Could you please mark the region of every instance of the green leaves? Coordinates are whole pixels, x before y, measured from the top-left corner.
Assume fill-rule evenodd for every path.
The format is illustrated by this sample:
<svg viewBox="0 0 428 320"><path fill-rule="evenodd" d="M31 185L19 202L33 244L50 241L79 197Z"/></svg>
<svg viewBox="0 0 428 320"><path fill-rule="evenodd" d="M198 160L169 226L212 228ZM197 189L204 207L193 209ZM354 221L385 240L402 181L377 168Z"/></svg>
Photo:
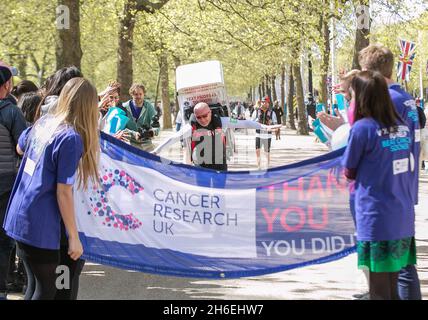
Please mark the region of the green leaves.
<svg viewBox="0 0 428 320"><path fill-rule="evenodd" d="M339 33L337 59L338 69L349 69L351 64L355 33L355 7L367 0L334 0L334 10L330 9L330 0L136 0L133 10L136 23L134 33L134 80L146 83L149 94L154 95L159 69L159 56L166 52L169 56L169 61L179 61L183 64L213 59L219 60L223 63L229 95L245 96L250 86L256 86L265 74L279 74L282 65L300 61L301 51L310 50L313 54L314 83L318 83L325 41L320 25L321 20L329 22L331 17L335 17ZM0 2L2 15L11 17L0 31L0 52L2 60L21 65L24 59L29 80L40 80L55 71L55 10L58 0L9 0ZM116 78L119 21L124 18L124 9L129 0L81 0L81 42L83 53L82 69L86 77L90 78L100 90L110 81ZM418 48L415 66L419 66L419 61L427 61L428 17L426 13L417 20L406 22L399 18L397 23L386 27L379 17L390 11L404 17L411 13L400 0L383 1L373 0L373 31L371 37L372 42L382 42L398 52L397 39L403 37L417 41L419 29L423 34L422 48ZM174 66L170 62L170 93L174 93Z"/></svg>

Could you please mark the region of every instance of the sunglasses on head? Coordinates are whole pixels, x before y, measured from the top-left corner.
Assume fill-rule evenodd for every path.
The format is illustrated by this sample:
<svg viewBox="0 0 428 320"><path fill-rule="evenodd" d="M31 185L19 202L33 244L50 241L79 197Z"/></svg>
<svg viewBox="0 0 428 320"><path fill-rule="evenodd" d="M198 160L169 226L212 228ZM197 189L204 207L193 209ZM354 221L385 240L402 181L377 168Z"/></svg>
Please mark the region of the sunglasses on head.
<svg viewBox="0 0 428 320"><path fill-rule="evenodd" d="M197 116L195 117L199 120L202 119L206 119L209 115L209 113L204 114L206 115Z"/></svg>

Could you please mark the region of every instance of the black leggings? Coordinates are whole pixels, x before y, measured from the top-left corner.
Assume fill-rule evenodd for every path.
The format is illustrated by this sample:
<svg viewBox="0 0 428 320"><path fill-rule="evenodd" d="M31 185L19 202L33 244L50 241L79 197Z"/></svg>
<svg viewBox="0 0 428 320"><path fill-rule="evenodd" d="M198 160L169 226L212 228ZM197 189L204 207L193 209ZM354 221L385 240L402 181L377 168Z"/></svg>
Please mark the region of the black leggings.
<svg viewBox="0 0 428 320"><path fill-rule="evenodd" d="M34 247L18 242L17 245L18 256L22 259L27 275L27 288L24 300L53 300L57 291L56 284L57 275L56 272L59 262L59 250L47 250Z"/></svg>
<svg viewBox="0 0 428 320"><path fill-rule="evenodd" d="M57 276L55 272L58 264L52 263L46 264L38 262L32 261L24 257L23 261L24 265L27 275L27 287L25 295L24 300L54 300L57 291L56 284Z"/></svg>
<svg viewBox="0 0 428 320"><path fill-rule="evenodd" d="M84 265L85 261L80 259L76 261L72 260L69 256L67 247L61 247L61 250L49 250L41 249L18 243L19 256L22 258L27 275L27 290L25 294L25 300L76 300L78 295L79 277ZM60 265L68 267L70 278L68 282L70 285L69 289L57 289L57 280L61 274L56 274L57 268Z"/></svg>

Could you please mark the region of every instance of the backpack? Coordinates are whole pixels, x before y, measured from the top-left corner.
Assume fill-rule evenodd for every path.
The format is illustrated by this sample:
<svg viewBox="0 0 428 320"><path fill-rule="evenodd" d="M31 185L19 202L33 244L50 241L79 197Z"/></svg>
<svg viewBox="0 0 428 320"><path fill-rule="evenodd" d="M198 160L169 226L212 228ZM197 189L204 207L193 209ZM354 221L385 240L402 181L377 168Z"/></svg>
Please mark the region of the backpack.
<svg viewBox="0 0 428 320"><path fill-rule="evenodd" d="M5 108L6 108L11 104L7 101L5 105L4 103L0 108L0 170L0 174L4 174L15 173L18 171L18 167L19 159L16 153L15 149L16 145L13 138L11 133L11 129L7 126L5 117L3 113Z"/></svg>

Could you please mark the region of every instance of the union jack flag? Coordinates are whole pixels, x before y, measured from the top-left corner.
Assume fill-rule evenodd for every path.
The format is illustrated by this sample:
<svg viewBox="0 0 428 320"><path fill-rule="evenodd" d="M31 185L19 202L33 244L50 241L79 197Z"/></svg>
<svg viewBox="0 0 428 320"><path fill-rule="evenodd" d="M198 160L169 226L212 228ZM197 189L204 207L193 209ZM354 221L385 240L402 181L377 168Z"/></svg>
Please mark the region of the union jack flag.
<svg viewBox="0 0 428 320"><path fill-rule="evenodd" d="M412 42L404 40L399 40L399 44L401 49L401 53L399 58L398 67L397 78L403 81L409 81L411 69L413 64L413 61L415 57L415 54L416 44Z"/></svg>

